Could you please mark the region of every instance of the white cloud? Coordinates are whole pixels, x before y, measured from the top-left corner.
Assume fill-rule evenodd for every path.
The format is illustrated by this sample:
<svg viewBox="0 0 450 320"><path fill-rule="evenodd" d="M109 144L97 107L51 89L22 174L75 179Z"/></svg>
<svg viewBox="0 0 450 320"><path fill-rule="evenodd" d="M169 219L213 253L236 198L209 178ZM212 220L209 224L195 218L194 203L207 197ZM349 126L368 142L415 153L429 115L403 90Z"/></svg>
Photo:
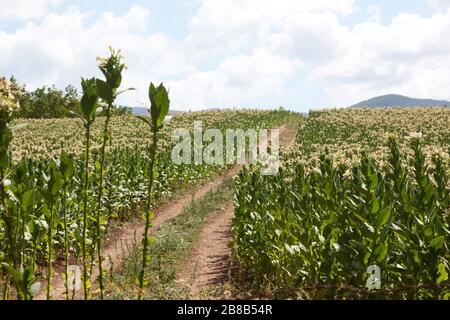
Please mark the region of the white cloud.
<svg viewBox="0 0 450 320"><path fill-rule="evenodd" d="M429 18L408 14L399 14L387 27L377 23L365 23L357 25L354 29L340 36L340 43L344 44L345 50L340 50L336 56L325 64L315 69L315 77L322 80L334 104L346 104L375 95L390 93L398 93L417 97L450 98L450 79L444 75L449 73L448 61L450 61L450 43L444 40L450 38L450 12L443 14L436 14Z"/></svg>
<svg viewBox="0 0 450 320"><path fill-rule="evenodd" d="M354 0L343 0L339 1L331 0L302 1L282 0L274 1L270 0L204 0L202 5L190 23L190 32L187 41L193 51L202 58L223 53L235 53L252 47L260 34L265 34L267 30L283 25L285 20L291 17L308 13L330 13L336 15L347 15L352 13Z"/></svg>
<svg viewBox="0 0 450 320"><path fill-rule="evenodd" d="M262 51L256 51L249 55L238 55L225 59L215 70L207 72L202 71L198 71L191 74L186 78L178 81L169 81L168 83L174 95L173 104L179 106L183 106L184 109L198 110L207 107L229 107L250 105L255 97L265 94L269 92L274 95L281 95L283 92L283 82L287 76L292 74L297 66L295 62L292 62L279 56Z"/></svg>
<svg viewBox="0 0 450 320"><path fill-rule="evenodd" d="M388 26L381 24L381 7L373 5L367 8L368 17L367 21L350 28L342 24L340 17L353 13L353 1L321 1L317 2L289 1L268 2L254 1L210 1L206 0L191 23L188 45L192 45L201 58L219 55L224 52L234 55L242 51L250 51L259 50L267 54L276 56L292 68L289 72L278 74L279 79L286 79L302 65L307 66L312 72L312 79L321 82L329 96L330 104L347 105L372 95L396 92L414 96L449 98L450 81L444 76L448 71L447 63L450 59L450 44L446 39L450 38L450 12L438 14L428 17L402 13L395 17ZM220 98L219 89L208 101ZM224 82L214 78L214 83L219 86ZM256 74L252 82L258 83ZM279 80L280 87L287 84ZM440 1L441 6L450 1ZM209 76L220 70L209 73ZM241 94L241 101L245 96Z"/></svg>
<svg viewBox="0 0 450 320"><path fill-rule="evenodd" d="M124 73L124 86L137 87L139 91L127 94L121 102L134 106L139 101L147 101L147 88L150 81L155 81L182 74L194 70L189 64L180 45L165 34L160 33L146 34L149 13L146 9L135 6L120 16L116 16L111 13L106 12L90 23L92 13L83 13L76 7L72 7L63 13L49 13L38 22L29 22L11 34L0 31L0 69L4 75L14 75L19 81L27 83L28 87L32 89L38 86L55 84L60 87L70 84L79 84L80 77L101 76L96 64L96 56L108 54L107 49L110 45L115 48L121 48L128 68Z"/></svg>
<svg viewBox="0 0 450 320"><path fill-rule="evenodd" d="M24 20L32 18L40 17L46 14L49 10L51 8L61 2L61 0L32 0L32 4L30 0L0 0L0 19L15 19Z"/></svg>
<svg viewBox="0 0 450 320"><path fill-rule="evenodd" d="M293 14L283 19L281 23L277 26L268 30L264 33L260 34L259 42L266 50L276 52L284 56L288 59L301 61L310 65L316 65L328 61L336 56L341 45L340 38L348 32L348 28L340 24L338 18L335 14L328 12L305 12L303 13Z"/></svg>
<svg viewBox="0 0 450 320"><path fill-rule="evenodd" d="M393 93L422 97L450 99L450 66L450 41L450 11L440 11L431 17L409 14L399 14L387 25L381 24L381 8L374 6L367 8L369 19L352 27L343 24L343 18L353 14L354 0L336 0L304 1L280 0L276 2L268 0L204 0L189 25L189 33L183 41L176 40L164 33L156 33L149 30L148 23L154 13L136 5L122 14L82 12L75 6L61 13L44 13L39 20L30 20L12 33L0 32L0 70L7 75L14 74L17 78L33 87L54 83L59 86L79 83L79 76L99 75L96 65L95 56L107 54L106 48L110 45L123 50L129 69L124 73L124 86L133 86L140 90L125 95L121 102L134 106L147 100L147 86L150 81L163 81L169 85L174 108L181 109L221 106L251 105L262 96L297 97L302 90L302 83L289 83L290 77L302 78L320 85L328 96L330 105L347 105L378 94ZM292 106L302 101L291 101Z"/></svg>

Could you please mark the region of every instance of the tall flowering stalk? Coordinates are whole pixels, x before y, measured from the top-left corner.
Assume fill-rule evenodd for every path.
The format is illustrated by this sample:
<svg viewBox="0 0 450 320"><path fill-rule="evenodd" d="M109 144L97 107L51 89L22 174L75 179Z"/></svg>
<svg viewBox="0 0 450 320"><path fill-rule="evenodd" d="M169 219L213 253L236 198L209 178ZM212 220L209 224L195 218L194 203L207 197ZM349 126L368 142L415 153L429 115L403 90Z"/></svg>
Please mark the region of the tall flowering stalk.
<svg viewBox="0 0 450 320"><path fill-rule="evenodd" d="M5 78L0 78L0 218L4 221L6 237L7 237L9 246L7 256L8 262L14 265L16 269L18 266L18 262L14 255L14 238L13 221L9 218L8 209L6 203L6 197L8 182L6 175L10 165L10 161L8 153L9 145L12 139L12 134L9 126L15 114L19 109L18 96L19 92L15 86L10 81ZM8 284L9 280L9 275L8 275L2 298L7 300L9 288Z"/></svg>
<svg viewBox="0 0 450 320"><path fill-rule="evenodd" d="M150 222L154 214L151 210L153 186L155 175L154 168L156 160L157 139L157 135L163 124L164 119L167 115L169 110L170 101L168 96L168 92L162 83L156 88L151 82L149 89L149 98L151 103L150 118L142 117L138 117L144 122L149 125L152 138L152 142L149 151L149 155L150 161L148 171L148 183L147 198L145 216L145 227L143 243L142 267L139 275L138 282L140 288L139 295L139 299L141 299L142 291L145 284L145 271L150 258L148 251L150 240L148 235L151 224Z"/></svg>
<svg viewBox="0 0 450 320"><path fill-rule="evenodd" d="M122 72L126 67L122 61L123 57L120 50L115 50L110 47L110 55L108 58L98 57L99 68L105 77L106 82L100 79L96 79L96 87L98 96L106 103L106 116L105 125L103 131L103 140L101 149L100 170L96 216L96 242L98 257L99 278L100 290L100 297L103 301L103 275L101 249L102 249L101 238L101 218L102 202L104 178L106 145L111 139L109 126L111 115L111 111L116 98L119 94L132 89L128 89L117 93L122 81Z"/></svg>
<svg viewBox="0 0 450 320"><path fill-rule="evenodd" d="M82 85L83 95L81 101L82 118L84 123L86 140L85 145L85 164L83 198L83 219L82 242L83 278L84 297L86 301L88 298L88 281L86 246L86 236L88 219L87 215L88 205L89 171L90 147L90 141L91 127L95 120L98 107L98 97L96 89L96 78L90 79L82 79Z"/></svg>

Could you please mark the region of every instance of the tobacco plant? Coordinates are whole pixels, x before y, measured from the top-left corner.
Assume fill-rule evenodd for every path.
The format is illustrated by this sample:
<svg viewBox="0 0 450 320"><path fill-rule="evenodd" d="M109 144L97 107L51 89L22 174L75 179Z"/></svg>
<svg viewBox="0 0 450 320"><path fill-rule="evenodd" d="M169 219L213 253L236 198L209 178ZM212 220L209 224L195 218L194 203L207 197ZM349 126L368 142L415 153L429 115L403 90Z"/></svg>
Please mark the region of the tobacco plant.
<svg viewBox="0 0 450 320"><path fill-rule="evenodd" d="M139 294L139 299L141 298L142 290L145 284L145 271L150 258L148 252L148 248L150 243L149 234L150 222L154 215L152 208L152 196L154 179L156 175L155 168L158 132L162 128L163 122L169 111L170 100L169 99L168 92L162 83L156 88L151 82L149 89L149 98L151 103L150 114L150 118L142 117L139 118L149 126L152 140L149 150L148 184L147 199L145 210L145 227L143 243L142 266L138 279L138 283L141 290Z"/></svg>
<svg viewBox="0 0 450 320"><path fill-rule="evenodd" d="M113 104L118 95L126 91L131 90L131 88L124 91L118 92L117 91L121 84L122 80L122 70L127 67L122 62L123 58L120 53L120 50L116 51L110 48L111 55L107 58L98 58L99 64L99 68L105 77L106 81L100 79L96 79L96 88L98 96L106 103L106 111L105 109L106 118L103 131L102 144L100 154L99 177L97 197L96 224L97 230L96 238L97 244L99 275L100 293L100 297L103 301L103 279L102 260L101 252L102 248L101 243L101 224L102 202L105 167L106 150L106 146L111 137L109 126Z"/></svg>
<svg viewBox="0 0 450 320"><path fill-rule="evenodd" d="M84 123L85 131L85 164L84 171L85 169L83 196L83 220L82 243L83 280L84 298L88 300L88 288L90 281L88 278L87 255L86 247L87 239L86 235L88 223L88 198L89 178L90 172L89 167L91 132L91 127L95 120L98 106L98 97L96 87L96 81L95 77L90 79L82 79L82 83L83 95L81 99L82 118Z"/></svg>

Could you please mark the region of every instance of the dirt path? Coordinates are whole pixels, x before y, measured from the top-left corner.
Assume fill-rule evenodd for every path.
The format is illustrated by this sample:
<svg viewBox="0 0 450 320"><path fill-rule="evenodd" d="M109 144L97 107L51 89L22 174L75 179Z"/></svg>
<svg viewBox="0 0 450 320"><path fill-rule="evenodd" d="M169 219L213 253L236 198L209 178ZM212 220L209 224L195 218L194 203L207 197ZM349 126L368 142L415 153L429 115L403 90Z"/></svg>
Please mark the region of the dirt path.
<svg viewBox="0 0 450 320"><path fill-rule="evenodd" d="M194 189L187 190L179 196L173 199L170 199L168 203L164 204L155 210L155 217L153 221L153 226L150 230L150 234L154 234L164 223L182 213L184 208L193 201L200 199L210 192L221 186L226 178L231 177L239 173L241 169L241 165L236 165L224 174L216 178L212 181ZM126 226L126 228L114 235L114 240L104 246L102 255L106 259L103 263L103 270L108 271L113 267L114 272L120 269L120 265L123 257L129 254L127 248L131 248L136 241L140 241L143 237L145 224L142 220L136 222ZM61 270L57 270L54 274L52 285L51 299L60 300L64 299L65 288L63 276ZM217 235L221 230L228 220L230 227L233 214L233 205L227 207L223 214L219 217L224 220L221 220L216 223ZM91 278L92 283L98 276L98 266L94 266ZM283 143L283 132L287 131L287 125L280 126L281 143ZM76 292L75 299L83 299L82 289ZM45 289L35 299L40 300L45 299ZM223 233L223 239L226 243L225 247L228 245L227 239L232 235ZM221 248L223 254L228 253L227 248ZM203 236L208 240L211 236ZM229 227L224 230L229 233ZM207 256L212 256L213 250ZM218 246L211 249L218 250ZM215 239L212 243L218 243Z"/></svg>
<svg viewBox="0 0 450 320"><path fill-rule="evenodd" d="M177 275L177 282L189 288L192 298L197 299L202 299L202 290L206 289L210 286L223 284L231 280L232 271L231 258L232 251L230 245L232 239L231 228L234 215L234 206L232 200L225 205L224 210L205 223L200 233L198 241L194 248L190 257L183 267L181 272ZM285 150L291 148L295 143L295 129L284 126L280 128L280 142Z"/></svg>
<svg viewBox="0 0 450 320"><path fill-rule="evenodd" d="M232 238L231 231L232 220L234 216L234 208L231 202L225 206L223 211L205 224L199 236L199 239L193 250L189 260L184 266L182 271L178 275L177 280L180 284L189 288L192 297L198 298L202 289L212 285L216 285L226 283L230 278L231 265L230 264L231 249L229 246Z"/></svg>

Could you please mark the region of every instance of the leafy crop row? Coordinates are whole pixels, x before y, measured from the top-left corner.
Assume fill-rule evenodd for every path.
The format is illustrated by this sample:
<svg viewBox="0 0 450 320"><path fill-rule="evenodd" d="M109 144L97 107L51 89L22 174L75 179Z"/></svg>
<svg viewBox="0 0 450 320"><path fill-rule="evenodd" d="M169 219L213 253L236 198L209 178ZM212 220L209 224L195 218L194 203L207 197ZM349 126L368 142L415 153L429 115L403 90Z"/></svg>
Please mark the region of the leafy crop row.
<svg viewBox="0 0 450 320"><path fill-rule="evenodd" d="M311 151L311 142L303 139L296 150L285 155L284 165L278 176L262 176L256 171L244 170L236 181L235 206L235 218L233 223L234 253L240 265L252 278L257 287L277 289L325 288L329 286L334 289L309 290L308 298L327 298L358 297L355 293L339 289L341 286L365 289L369 275L366 270L373 265L380 267L382 288L389 289L410 286L431 285L434 289L414 289L396 292L395 298L423 299L428 298L449 298L448 290L438 286L447 283L450 266L450 187L448 154L442 155L442 151L427 155L424 146L434 142L415 133L400 142L399 134L389 136L385 143L387 151L382 155L367 151L346 150L346 155L355 159L349 163L336 158L325 149L307 155L304 148ZM344 147L349 136L366 136L379 129L361 126L346 133L340 132L341 128L326 122L320 124L320 114L316 114L299 130L299 137L308 137L312 140L319 127L323 142L340 140ZM355 142L365 146L369 145L359 138ZM448 133L446 127L439 137L445 137ZM381 144L372 144L372 148L382 148ZM348 125L356 122L349 116ZM350 111L333 111L349 115ZM377 116L384 115L383 111L378 111ZM315 131L308 127L310 121ZM375 297L386 298L383 294ZM330 115L324 113L325 120ZM336 118L344 116L336 113ZM357 113L371 111L353 111Z"/></svg>

